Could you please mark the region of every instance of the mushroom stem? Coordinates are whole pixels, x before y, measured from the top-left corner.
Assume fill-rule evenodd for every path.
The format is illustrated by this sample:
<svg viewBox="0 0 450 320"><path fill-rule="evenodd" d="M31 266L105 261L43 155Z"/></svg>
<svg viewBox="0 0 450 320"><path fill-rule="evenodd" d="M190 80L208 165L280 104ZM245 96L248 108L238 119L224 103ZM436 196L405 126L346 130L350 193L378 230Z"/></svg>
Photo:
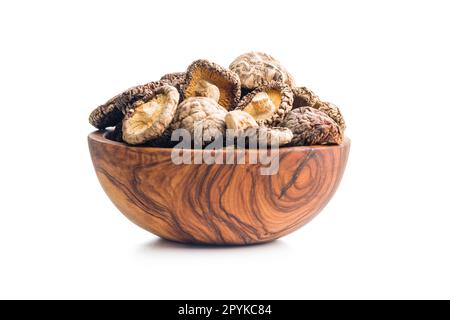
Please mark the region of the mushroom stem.
<svg viewBox="0 0 450 320"><path fill-rule="evenodd" d="M266 92L258 92L253 98L249 104L242 110L247 112L257 120L257 121L266 119L271 118L274 113L276 109L275 105Z"/></svg>
<svg viewBox="0 0 450 320"><path fill-rule="evenodd" d="M199 80L195 87L194 94L195 96L204 97L208 97L218 102L220 97L220 92L219 88L215 85L205 80Z"/></svg>
<svg viewBox="0 0 450 320"><path fill-rule="evenodd" d="M250 127L258 127L258 125L254 118L248 113L244 111L238 110L234 110L232 111L227 113L225 117L225 122L228 129L237 130L244 130Z"/></svg>
<svg viewBox="0 0 450 320"><path fill-rule="evenodd" d="M266 92L261 92L257 94L256 94L254 98L252 100L252 104L256 112L260 113L269 112L274 109L274 107L273 103Z"/></svg>

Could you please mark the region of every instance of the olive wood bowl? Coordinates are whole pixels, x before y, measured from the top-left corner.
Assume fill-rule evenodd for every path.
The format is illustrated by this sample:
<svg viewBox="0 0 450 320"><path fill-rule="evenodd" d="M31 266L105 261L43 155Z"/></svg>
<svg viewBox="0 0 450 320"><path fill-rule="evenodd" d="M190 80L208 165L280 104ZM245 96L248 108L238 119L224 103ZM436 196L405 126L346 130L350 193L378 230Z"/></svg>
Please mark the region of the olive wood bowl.
<svg viewBox="0 0 450 320"><path fill-rule="evenodd" d="M89 148L96 173L104 190L114 204L126 217L139 226L162 238L185 243L228 245L241 245L267 242L291 233L307 223L322 210L336 191L345 169L350 147L350 141L347 137L341 145L323 146L289 147L279 149L279 171L273 175L260 175L260 164L173 164L171 156L172 149L148 147L134 147L107 139L105 130L91 133L88 137ZM233 152L244 152L247 156L252 152L262 152L248 149ZM193 152L205 152L202 150L193 150Z"/></svg>

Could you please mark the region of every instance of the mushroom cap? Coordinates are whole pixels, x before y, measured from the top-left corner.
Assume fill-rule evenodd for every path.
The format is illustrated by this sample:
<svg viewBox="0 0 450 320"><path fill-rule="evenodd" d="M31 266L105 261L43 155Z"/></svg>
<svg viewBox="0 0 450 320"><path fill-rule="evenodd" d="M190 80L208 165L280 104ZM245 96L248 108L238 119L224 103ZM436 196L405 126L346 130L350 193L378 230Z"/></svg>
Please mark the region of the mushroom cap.
<svg viewBox="0 0 450 320"><path fill-rule="evenodd" d="M292 92L289 86L278 82L271 82L271 83L261 86L245 96L239 103L237 109L244 110L250 113L257 121L261 125L277 125L292 108L293 98ZM271 102L264 105L267 108L255 107L254 99L256 98L259 100L265 98L264 92ZM272 105L276 108L272 111L270 109Z"/></svg>
<svg viewBox="0 0 450 320"><path fill-rule="evenodd" d="M319 97L311 90L305 87L295 87L293 88L292 89L294 98L293 105L293 109L295 109L301 107L312 107L319 101L320 101Z"/></svg>
<svg viewBox="0 0 450 320"><path fill-rule="evenodd" d="M135 102L144 98L150 94L156 89L168 83L167 79L162 81L156 81L130 88L108 100L105 104L99 106L94 110L92 112L89 117L89 122L98 129L103 129L116 126L122 121L125 115L127 108Z"/></svg>
<svg viewBox="0 0 450 320"><path fill-rule="evenodd" d="M255 119L248 113L244 111L240 110L235 110L228 112L225 117L225 121L227 129L238 130L244 130L250 127L258 127L258 125Z"/></svg>
<svg viewBox="0 0 450 320"><path fill-rule="evenodd" d="M346 124L343 116L340 110L337 106L330 102L327 102L317 101L314 105L313 107L318 110L323 112L336 122L342 131L343 132L346 128Z"/></svg>
<svg viewBox="0 0 450 320"><path fill-rule="evenodd" d="M186 73L184 72L176 72L172 73L169 73L164 75L159 79L169 81L174 87L176 83L180 83L184 82L186 75Z"/></svg>
<svg viewBox="0 0 450 320"><path fill-rule="evenodd" d="M197 143L207 144L219 137L224 135L226 126L225 121L226 110L215 101L213 99L206 97L191 97L184 100L178 107L171 127L173 130L180 129L185 129L190 133L193 140Z"/></svg>
<svg viewBox="0 0 450 320"><path fill-rule="evenodd" d="M228 110L234 109L238 104L240 97L240 84L239 77L234 73L212 62L205 60L196 60L188 68L186 74L186 78L183 95L185 99L187 98L196 96L196 89L199 81L204 80L216 86L220 90L219 104Z"/></svg>
<svg viewBox="0 0 450 320"><path fill-rule="evenodd" d="M287 70L282 66L280 62L268 54L260 52L251 52L240 55L231 63L229 69L238 74L243 88L253 89L273 81L284 83L290 86L295 86L294 80Z"/></svg>
<svg viewBox="0 0 450 320"><path fill-rule="evenodd" d="M186 73L184 72L176 72L174 73L170 73L166 74L161 77L160 81L165 81L169 84L177 88L180 94L180 99L184 88L184 86L186 78Z"/></svg>
<svg viewBox="0 0 450 320"><path fill-rule="evenodd" d="M121 95L117 95L109 100L104 104L99 106L90 113L89 118L89 123L96 128L101 130L109 127L113 127L118 125L123 120L124 115L121 109L116 107L117 102L121 99Z"/></svg>
<svg viewBox="0 0 450 320"><path fill-rule="evenodd" d="M143 100L136 101L128 111L123 123L123 140L131 144L141 144L160 137L169 126L174 116L179 100L179 94L176 88L169 85L165 85L155 90Z"/></svg>
<svg viewBox="0 0 450 320"><path fill-rule="evenodd" d="M292 145L312 145L335 144L340 144L343 140L343 135L341 129L336 123L336 122L323 112L310 107L300 107L289 112L281 123L280 125L283 127L289 128L293 133Z"/></svg>

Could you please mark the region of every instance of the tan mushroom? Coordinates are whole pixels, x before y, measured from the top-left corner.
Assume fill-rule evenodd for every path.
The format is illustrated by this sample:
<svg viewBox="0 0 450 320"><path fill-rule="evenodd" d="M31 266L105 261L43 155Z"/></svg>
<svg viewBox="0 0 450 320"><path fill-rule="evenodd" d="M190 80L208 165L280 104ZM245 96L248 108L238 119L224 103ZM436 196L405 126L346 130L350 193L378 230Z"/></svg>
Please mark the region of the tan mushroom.
<svg viewBox="0 0 450 320"><path fill-rule="evenodd" d="M120 124L124 117L128 107L137 101L140 100L149 95L156 89L169 83L166 79L162 81L156 81L133 87L112 98L105 103L96 108L89 116L89 122L98 129L104 129L108 127L113 127Z"/></svg>
<svg viewBox="0 0 450 320"><path fill-rule="evenodd" d="M173 130L180 129L185 129L190 133L192 140L199 144L205 145L218 138L223 138L226 129L225 118L227 111L214 100L207 97L191 97L184 100L178 107L171 127Z"/></svg>
<svg viewBox="0 0 450 320"><path fill-rule="evenodd" d="M179 100L179 94L176 88L172 86L166 85L157 89L144 99L138 101L133 104L131 109L129 109L123 123L123 140L130 144L142 144L154 139L160 137L169 126L174 116Z"/></svg>
<svg viewBox="0 0 450 320"><path fill-rule="evenodd" d="M214 63L204 60L197 60L190 65L186 73L186 77L183 95L185 99L191 97L199 96L212 98L213 100L217 100L221 106L228 110L234 109L238 104L240 97L240 84L239 77L234 73Z"/></svg>
<svg viewBox="0 0 450 320"><path fill-rule="evenodd" d="M254 117L258 124L275 126L284 118L285 114L292 109L293 95L290 87L278 82L272 82L257 88L243 98L236 109L244 110Z"/></svg>
<svg viewBox="0 0 450 320"><path fill-rule="evenodd" d="M251 52L238 56L230 65L230 70L231 70L238 74L243 88L249 89L253 89L273 81L280 82L291 86L295 86L294 79L278 60L267 54L259 52Z"/></svg>

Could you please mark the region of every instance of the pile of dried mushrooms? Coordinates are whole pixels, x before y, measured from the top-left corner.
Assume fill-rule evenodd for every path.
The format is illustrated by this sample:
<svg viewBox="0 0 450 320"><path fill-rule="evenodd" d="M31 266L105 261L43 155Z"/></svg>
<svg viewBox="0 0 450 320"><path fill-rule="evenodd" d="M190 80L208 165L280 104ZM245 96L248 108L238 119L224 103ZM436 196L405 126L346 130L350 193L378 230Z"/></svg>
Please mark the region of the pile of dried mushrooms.
<svg viewBox="0 0 450 320"><path fill-rule="evenodd" d="M268 140L276 138L279 145L292 146L338 144L342 143L345 127L345 123L339 108L332 103L323 101L314 93L305 87L297 87L291 74L274 58L266 53L250 52L237 57L230 65L228 69L206 60L196 60L183 72L166 74L159 80L131 88L112 98L92 112L88 120L97 129L115 128L109 134L110 139L134 145L172 147L171 134L175 129L186 129L191 135L193 142L200 141L201 146L225 137L226 131L232 130L237 135L263 135Z"/></svg>

